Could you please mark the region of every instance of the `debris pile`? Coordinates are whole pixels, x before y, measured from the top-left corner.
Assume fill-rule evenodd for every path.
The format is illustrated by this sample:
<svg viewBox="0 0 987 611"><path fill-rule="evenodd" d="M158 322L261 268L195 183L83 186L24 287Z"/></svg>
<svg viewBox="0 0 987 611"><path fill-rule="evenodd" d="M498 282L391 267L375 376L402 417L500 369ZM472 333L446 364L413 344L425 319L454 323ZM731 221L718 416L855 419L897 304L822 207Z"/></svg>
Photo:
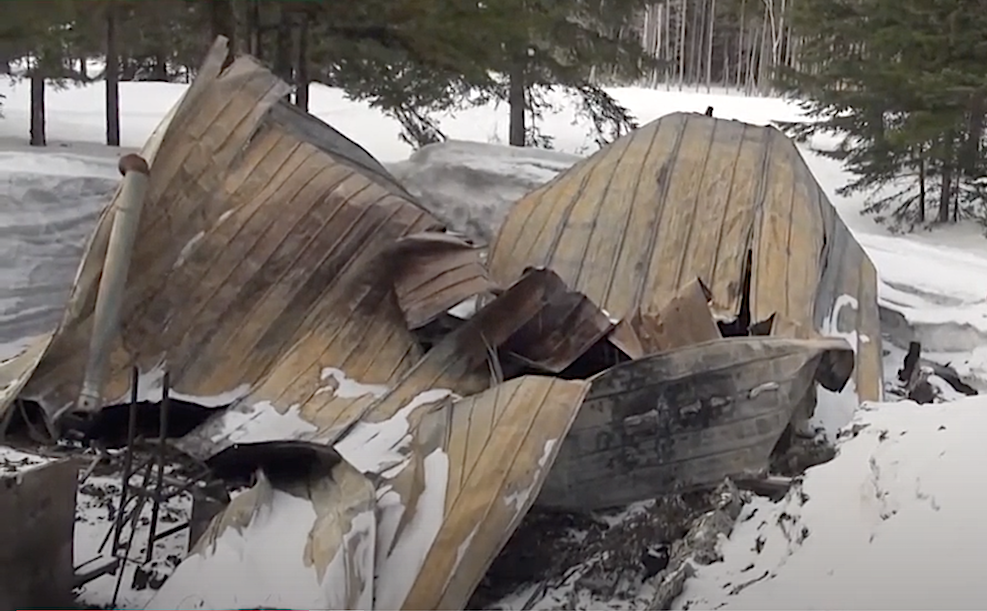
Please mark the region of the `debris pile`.
<svg viewBox="0 0 987 611"><path fill-rule="evenodd" d="M725 529L737 492L730 484L708 497L727 477L763 483L778 445L815 418L816 390L875 399L882 386L874 267L826 201L793 144L776 130L701 115L671 114L629 134L517 201L488 249L452 233L365 151L332 128L283 102L287 86L248 56L225 65L225 40L218 40L189 91L141 152L151 170L132 252L119 251L114 213L126 187L103 213L86 251L61 326L0 367L0 417L17 401L57 437L79 428L91 442L119 433L120 419L103 416L129 403L145 411L172 401L188 406L188 417L155 433L224 481L252 483L218 514L149 604L149 608L463 609L473 595L491 598L504 566L494 561L534 505L533 521L560 512L585 527L577 546L591 561L571 574L562 561L576 553L563 522L544 531L561 533L556 561L541 570L545 580L571 580L586 591L626 593L651 579L658 605L686 571L687 556L708 557L709 532ZM645 502L616 527L577 515ZM116 278L111 260L127 255L131 274ZM124 283L119 301L103 297L106 282ZM158 567L146 567L147 585L157 585ZM103 403L89 405L91 395L95 379ZM698 516L694 534L683 526Z"/></svg>
<svg viewBox="0 0 987 611"><path fill-rule="evenodd" d="M944 365L921 358L922 347L921 343L912 341L903 360L902 368L898 370L896 384L889 388L890 394L922 404L938 403L960 397L977 395L978 391L963 380L953 367L948 363Z"/></svg>

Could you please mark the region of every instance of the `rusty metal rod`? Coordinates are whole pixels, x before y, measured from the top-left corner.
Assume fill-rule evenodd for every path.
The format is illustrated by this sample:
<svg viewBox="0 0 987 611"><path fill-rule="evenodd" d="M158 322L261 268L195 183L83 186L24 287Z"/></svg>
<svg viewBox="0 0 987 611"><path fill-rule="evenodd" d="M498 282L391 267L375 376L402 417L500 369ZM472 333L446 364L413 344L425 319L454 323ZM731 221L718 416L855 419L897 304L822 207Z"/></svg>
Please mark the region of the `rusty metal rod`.
<svg viewBox="0 0 987 611"><path fill-rule="evenodd" d="M183 530L190 527L190 522L185 522L175 526L166 530L160 533L156 534L155 541L157 541L165 538L182 531Z"/></svg>
<svg viewBox="0 0 987 611"><path fill-rule="evenodd" d="M168 413L170 405L170 376L167 370L163 374L162 389L162 398L160 407L158 452L157 457L157 477L155 493L152 497L152 513L146 553L146 563L152 560L158 518L161 504L160 493L164 485L164 475L168 427Z"/></svg>
<svg viewBox="0 0 987 611"><path fill-rule="evenodd" d="M128 560L139 522L141 513L145 500L144 496L136 496L137 502L133 515L131 528L123 555L118 555L120 550L114 550L114 556L121 559L120 569L118 573L113 595L110 606L112 608L116 608L116 604L122 582L124 571L124 561ZM149 462L145 468L143 475L143 484L146 486L151 474L151 467L152 463Z"/></svg>
<svg viewBox="0 0 987 611"><path fill-rule="evenodd" d="M130 486L129 482L132 474L134 445L136 434L136 429L139 374L139 369L135 365L132 370L131 387L131 393L128 417L127 439L122 476L121 489L121 496L115 522L112 550L118 550L123 524L124 509L128 499L128 494Z"/></svg>

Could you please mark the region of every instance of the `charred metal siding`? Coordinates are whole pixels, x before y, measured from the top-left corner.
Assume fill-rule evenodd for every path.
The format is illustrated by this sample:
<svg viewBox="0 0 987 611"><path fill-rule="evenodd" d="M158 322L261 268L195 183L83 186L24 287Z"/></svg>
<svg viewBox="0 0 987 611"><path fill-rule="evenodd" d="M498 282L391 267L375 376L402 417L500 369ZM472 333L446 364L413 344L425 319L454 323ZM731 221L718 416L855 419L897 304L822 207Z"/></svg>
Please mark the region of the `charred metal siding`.
<svg viewBox="0 0 987 611"><path fill-rule="evenodd" d="M733 316L740 310L748 252L752 255L750 306L755 321L774 315L819 332L843 294L855 299L855 320L840 325L841 333L856 333L858 360L856 387L863 399L878 399L881 391L880 332L877 318L875 269L820 189L794 144L776 129L692 114L675 112L630 133L520 200L508 215L492 247L488 265L495 281L503 282L517 277L527 266L544 266L556 272L565 282L618 319L633 314L638 307L644 314L656 314L688 283L698 277L709 287L715 312Z"/></svg>

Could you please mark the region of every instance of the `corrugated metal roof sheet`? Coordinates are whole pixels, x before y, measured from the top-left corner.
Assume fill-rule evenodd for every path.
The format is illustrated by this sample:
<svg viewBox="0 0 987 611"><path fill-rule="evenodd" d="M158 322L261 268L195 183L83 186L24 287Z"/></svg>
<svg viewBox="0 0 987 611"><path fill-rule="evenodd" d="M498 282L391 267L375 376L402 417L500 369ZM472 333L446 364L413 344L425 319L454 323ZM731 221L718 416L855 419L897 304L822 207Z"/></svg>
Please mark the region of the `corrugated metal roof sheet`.
<svg viewBox="0 0 987 611"><path fill-rule="evenodd" d="M858 371L856 388L864 399L877 399L881 390L880 335L876 314L876 275L872 265L827 200L793 143L775 128L675 112L626 135L520 200L509 214L492 246L489 265L494 281L503 282L516 277L528 266L544 266L556 272L567 284L619 319L637 311L654 316L688 283L699 277L710 290L714 312L735 316L741 306L748 251L753 254L750 306L755 321L774 314L819 330L842 295L852 296L861 308L856 321L843 329L857 332Z"/></svg>
<svg viewBox="0 0 987 611"><path fill-rule="evenodd" d="M195 112L177 111L157 150L122 305L120 334L115 342L105 397L126 397L130 367L136 362L144 372L167 366L176 395L215 397L257 385L289 351L291 378L275 378L286 386L329 363L372 383L385 383L417 361L421 352L407 328L392 286L365 282L371 262L400 238L441 227L437 220L386 181L378 183L376 174L319 146L320 139L342 137L319 122L303 131L282 123L297 115L273 112L288 87L249 58L240 58L220 74L196 80ZM40 401L50 414L74 402L83 375L96 288L112 206L102 216L85 258L66 318L21 395ZM429 297L427 285L414 298L420 301Z"/></svg>
<svg viewBox="0 0 987 611"><path fill-rule="evenodd" d="M201 539L193 555L178 568L148 606L154 610L189 604L210 609L274 604L283 608L365 609L462 609L488 567L534 501L589 387L589 382L529 376L508 381L473 396L453 401L448 393L433 391L416 394L356 425L337 450L346 461L337 465L330 476L286 488L292 495L310 503L317 517L298 543L296 517L271 505L269 485L263 483L235 499ZM245 560L229 556L227 538L240 547L263 527L286 536L263 538L264 545ZM293 584L319 583L320 599L281 584L269 583L273 576L283 576ZM195 587L206 581L223 582L222 588ZM257 587L255 580L270 584L268 591ZM236 570L247 560L253 571ZM354 473L356 466L374 485Z"/></svg>

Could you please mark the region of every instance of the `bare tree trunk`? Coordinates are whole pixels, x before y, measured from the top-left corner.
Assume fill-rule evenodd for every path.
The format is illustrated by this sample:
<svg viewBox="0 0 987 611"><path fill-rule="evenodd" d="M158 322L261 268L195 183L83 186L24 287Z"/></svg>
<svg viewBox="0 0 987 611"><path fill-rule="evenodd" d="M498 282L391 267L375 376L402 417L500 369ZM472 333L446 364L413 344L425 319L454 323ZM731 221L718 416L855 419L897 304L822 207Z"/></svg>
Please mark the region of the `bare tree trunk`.
<svg viewBox="0 0 987 611"><path fill-rule="evenodd" d="M710 6L708 24L708 44L707 49L706 76L707 92L710 91L712 79L713 52L714 30L716 10L716 0L710 0Z"/></svg>
<svg viewBox="0 0 987 611"><path fill-rule="evenodd" d="M681 90L684 84L686 76L686 31L687 7L688 5L687 0L681 0L681 11L679 17L680 21L679 26L679 37L678 44L679 50L678 67L679 75L678 73L679 89Z"/></svg>
<svg viewBox="0 0 987 611"><path fill-rule="evenodd" d="M310 77L308 56L309 20L307 15L302 15L297 27L297 38L295 70L296 79L295 104L298 108L307 111L309 107Z"/></svg>
<svg viewBox="0 0 987 611"><path fill-rule="evenodd" d="M740 27L738 42L736 67L737 65L736 86L739 90L743 84L743 66L745 65L744 56L744 46L746 26L746 0L741 0Z"/></svg>
<svg viewBox="0 0 987 611"><path fill-rule="evenodd" d="M526 116L526 62L522 59L518 59L514 64L510 77L508 96L510 118L509 119L509 145L521 147L526 146L526 126L525 122Z"/></svg>
<svg viewBox="0 0 987 611"><path fill-rule="evenodd" d="M941 188L937 222L946 223L950 220L954 172L951 156L954 140L953 135L949 134L944 141L944 151L946 154L941 172Z"/></svg>
<svg viewBox="0 0 987 611"><path fill-rule="evenodd" d="M918 220L923 224L926 220L926 163L924 146L920 145L919 152L919 201Z"/></svg>
<svg viewBox="0 0 987 611"><path fill-rule="evenodd" d="M167 57L164 52L159 51L155 54L152 72L150 77L152 81L163 82L169 81Z"/></svg>
<svg viewBox="0 0 987 611"><path fill-rule="evenodd" d="M120 146L119 73L119 54L117 40L117 10L116 3L112 0L106 4L105 12L106 25L105 54L106 59L105 70L105 101L106 143L110 146Z"/></svg>
<svg viewBox="0 0 987 611"><path fill-rule="evenodd" d="M291 35L292 31L291 18L291 12L282 5L279 8L279 19L277 27L275 52L273 64L274 73L280 78L289 84L293 83L291 53Z"/></svg>
<svg viewBox="0 0 987 611"><path fill-rule="evenodd" d="M665 78L666 88L668 87L672 79L673 70L672 66L671 41L671 0L665 0L664 21L664 32L663 41L664 47L662 52L665 63Z"/></svg>
<svg viewBox="0 0 987 611"><path fill-rule="evenodd" d="M31 103L30 126L30 146L46 146L47 142L46 134L45 81L40 65L39 58L35 57L31 60L33 64L30 76L30 91Z"/></svg>
<svg viewBox="0 0 987 611"><path fill-rule="evenodd" d="M236 18L233 7L232 0L209 0L211 38L214 39L219 36L225 36L228 40L228 47L231 51L225 60L224 67L228 66L234 60L236 48Z"/></svg>
<svg viewBox="0 0 987 611"><path fill-rule="evenodd" d="M701 64L703 44L703 32L705 19L704 12L706 3L705 0L698 0L702 3L694 10L692 20L692 34L690 44L690 62L691 68L688 77L689 82L696 84L697 90L701 72Z"/></svg>
<svg viewBox="0 0 987 611"><path fill-rule="evenodd" d="M259 0L247 0L248 4L246 14L246 35L248 39L247 49L249 54L261 60L262 55L260 25L260 15Z"/></svg>

